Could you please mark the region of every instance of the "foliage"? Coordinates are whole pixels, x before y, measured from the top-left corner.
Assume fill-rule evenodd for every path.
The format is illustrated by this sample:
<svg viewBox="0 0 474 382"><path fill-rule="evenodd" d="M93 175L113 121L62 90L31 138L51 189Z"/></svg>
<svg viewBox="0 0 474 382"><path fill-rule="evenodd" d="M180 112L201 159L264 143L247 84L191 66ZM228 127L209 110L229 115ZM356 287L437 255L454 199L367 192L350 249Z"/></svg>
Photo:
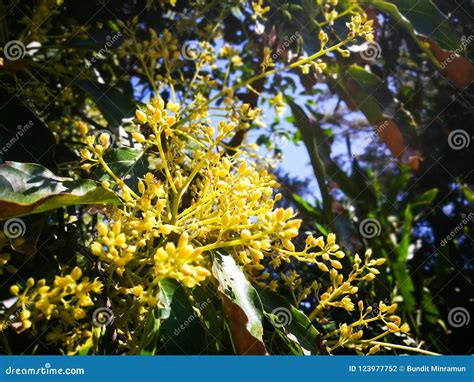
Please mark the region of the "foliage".
<svg viewBox="0 0 474 382"><path fill-rule="evenodd" d="M415 183L430 161L420 126L433 118L441 95L419 85L419 75L446 76L457 86L465 87L473 77L469 60L459 55L448 63L444 52L459 51L458 30L431 1L420 1L414 13L405 1L289 1L280 6L280 1L108 1L92 18L75 2L42 0L36 5L3 5L6 14L1 31L5 57L0 67L5 115L0 119L2 151L0 206L5 229L0 233L2 300L0 311L2 347L9 353L122 354L374 354L378 352L444 352L439 334L431 334L427 327L446 335L441 303L429 295L438 283L448 279L456 269L426 279L405 265L418 259L417 237L425 241L420 226L431 219L430 210L451 195L440 182ZM292 183L275 175L280 156L285 154L281 136L306 146L322 198L314 202L286 189ZM364 152L352 156L351 138L356 142L355 113L358 109L375 131ZM467 205L469 190L465 169L454 170L457 204ZM398 161L385 174L378 162L389 154L372 150L379 136ZM379 64L359 48L376 46L397 57ZM345 162L331 153L332 143L345 136L351 160ZM323 113L318 104L335 96L338 100L335 113ZM258 144L266 146L271 155L262 156L261 147L248 142L253 131L259 131ZM5 43L15 39L24 50L18 59ZM451 241L442 257L454 260L457 242ZM376 222L377 235L364 233L361 223ZM387 47L404 39L408 52ZM401 84L392 85L389 70L396 71ZM422 110L414 99L420 91L424 97ZM432 13L437 17L436 26L423 15ZM383 28L396 22L396 33ZM45 137L35 143L35 131ZM450 83L442 91L453 92ZM268 116L275 118L267 128Z"/></svg>

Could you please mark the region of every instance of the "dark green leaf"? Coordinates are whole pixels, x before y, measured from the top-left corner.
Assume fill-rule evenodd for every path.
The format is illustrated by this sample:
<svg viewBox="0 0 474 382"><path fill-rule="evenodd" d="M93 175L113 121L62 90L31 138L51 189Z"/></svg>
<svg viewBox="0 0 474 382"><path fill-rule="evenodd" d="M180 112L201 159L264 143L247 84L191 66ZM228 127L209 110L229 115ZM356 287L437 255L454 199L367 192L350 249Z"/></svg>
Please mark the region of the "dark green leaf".
<svg viewBox="0 0 474 382"><path fill-rule="evenodd" d="M137 183L138 179L144 176L148 170L147 162L143 150L130 148L116 148L108 150L105 154L104 158L111 170L120 178L124 178L125 182L132 190L137 191ZM94 171L94 175L99 180L103 180L105 179L110 180L110 176L100 167Z"/></svg>
<svg viewBox="0 0 474 382"><path fill-rule="evenodd" d="M167 279L160 282L161 296L166 295L165 307L161 309L160 316L162 320L160 331L160 339L162 343L157 353L176 354L200 354L206 350L207 346L205 333L198 313L194 310L184 289L176 280Z"/></svg>
<svg viewBox="0 0 474 382"><path fill-rule="evenodd" d="M397 0L385 1L373 0L369 2L375 7L390 14L398 24L405 28L413 37L424 36L430 37L439 43L442 48L453 51L459 49L461 42L460 38L456 31L450 24L449 20L431 0L420 0L414 2L410 0Z"/></svg>
<svg viewBox="0 0 474 382"><path fill-rule="evenodd" d="M314 354L318 354L317 340L318 332L308 319L306 315L293 306L284 298L275 293L266 290L262 290L258 293L263 304L264 310L269 316L270 322L274 325L276 330L284 330L288 336L288 333L292 340L297 342L301 348Z"/></svg>
<svg viewBox="0 0 474 382"><path fill-rule="evenodd" d="M104 117L112 127L116 127L121 124L122 119L132 117L135 109L136 108L131 97L130 97L116 87L110 87L106 85L95 82L83 80L74 81L74 85L87 93L100 110Z"/></svg>

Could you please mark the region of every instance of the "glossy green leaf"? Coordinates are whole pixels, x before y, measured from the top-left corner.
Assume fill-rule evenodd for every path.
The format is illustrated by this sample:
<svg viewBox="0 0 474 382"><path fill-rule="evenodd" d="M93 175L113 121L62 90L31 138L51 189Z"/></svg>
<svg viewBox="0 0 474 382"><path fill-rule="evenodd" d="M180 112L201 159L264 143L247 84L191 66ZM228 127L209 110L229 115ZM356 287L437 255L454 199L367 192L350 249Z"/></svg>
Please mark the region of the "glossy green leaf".
<svg viewBox="0 0 474 382"><path fill-rule="evenodd" d="M140 349L139 353L142 355L155 355L158 344L159 336L159 330L161 326L161 322L159 309L156 307L149 311L146 321L141 340L140 345Z"/></svg>
<svg viewBox="0 0 474 382"><path fill-rule="evenodd" d="M213 259L213 273L218 282L220 291L225 297L226 311L227 319L233 335L233 341L239 353L256 352L260 353L264 349L263 344L262 308L256 290L247 279L242 270L235 261L232 256L220 250L214 252ZM247 337L249 333L252 338Z"/></svg>
<svg viewBox="0 0 474 382"><path fill-rule="evenodd" d="M459 49L461 42L460 38L456 31L450 24L449 20L431 0L420 0L416 1L408 0L394 0L388 1L370 0L369 3L379 10L386 12L392 16L398 24L405 28L410 34L416 38L420 36L426 36L432 38L441 45L444 49L451 50Z"/></svg>
<svg viewBox="0 0 474 382"><path fill-rule="evenodd" d="M184 289L178 281L170 279L160 281L161 295L166 294L168 300L164 309L162 308L160 313L162 320L160 331L160 336L161 344L157 353L174 354L200 354L206 351L207 345L205 333L199 316L193 307Z"/></svg>
<svg viewBox="0 0 474 382"><path fill-rule="evenodd" d="M415 289L412 280L404 262L397 262L392 265L392 269L394 274L397 281L397 286L404 301L405 306L408 311L412 310L415 305L415 299L414 295Z"/></svg>
<svg viewBox="0 0 474 382"><path fill-rule="evenodd" d="M151 310L147 319L141 340L140 349L140 354L199 354L206 350L207 346L205 334L199 316L193 308L185 291L179 282L173 279L165 279L160 281L158 296L159 305L155 309ZM194 339L189 342L189 338Z"/></svg>
<svg viewBox="0 0 474 382"><path fill-rule="evenodd" d="M84 204L101 204L114 203L118 201L114 193L105 189L92 180L75 180L71 178L59 177L41 165L26 163L9 162L0 166L0 219L43 212L65 206Z"/></svg>
<svg viewBox="0 0 474 382"><path fill-rule="evenodd" d="M281 330L300 346L305 354L309 351L313 354L317 354L319 352L317 344L319 333L309 320L307 316L292 305L284 298L277 294L267 290L260 290L259 295L263 305L265 313L269 316L270 321L276 330Z"/></svg>
<svg viewBox="0 0 474 382"><path fill-rule="evenodd" d="M143 150L130 148L114 148L109 150L105 153L104 158L110 168L119 178L123 178L125 182L132 190L137 191L137 185L138 179L144 176L148 170L147 162ZM94 171L94 175L99 180L111 180L110 175L104 171L100 166Z"/></svg>

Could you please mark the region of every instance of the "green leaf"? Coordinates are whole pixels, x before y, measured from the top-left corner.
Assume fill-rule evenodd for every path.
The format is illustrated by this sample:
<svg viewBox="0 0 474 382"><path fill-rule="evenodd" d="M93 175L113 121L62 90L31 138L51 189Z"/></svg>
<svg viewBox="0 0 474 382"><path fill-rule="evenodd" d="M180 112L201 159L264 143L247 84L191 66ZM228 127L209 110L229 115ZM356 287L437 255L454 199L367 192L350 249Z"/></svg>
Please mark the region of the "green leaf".
<svg viewBox="0 0 474 382"><path fill-rule="evenodd" d="M41 165L28 163L8 162L0 166L0 219L43 212L65 206L84 204L102 204L119 202L116 195L90 180L75 180L71 178L59 177Z"/></svg>
<svg viewBox="0 0 474 382"><path fill-rule="evenodd" d="M297 208L301 210L311 216L315 217L319 217L321 214L319 210L314 206L304 199L304 198L297 194L293 193L292 195L293 201L297 204Z"/></svg>
<svg viewBox="0 0 474 382"><path fill-rule="evenodd" d="M147 319L141 340L140 347L140 354L152 355L157 353L170 354L201 354L207 347L205 333L199 317L191 304L185 291L179 282L173 279L165 279L160 281L158 296L159 306L151 310Z"/></svg>
<svg viewBox="0 0 474 382"><path fill-rule="evenodd" d="M174 294L178 284L172 280L164 279L159 284L158 300L160 305L150 310L149 314L147 318L140 343L140 354L145 355L152 355L156 354L160 338L161 321L169 318L171 314L171 306Z"/></svg>
<svg viewBox="0 0 474 382"><path fill-rule="evenodd" d="M116 87L110 87L104 84L85 80L78 80L73 82L73 84L88 94L99 109L105 118L112 127L120 126L123 118L132 117L136 107L131 98L121 91Z"/></svg>
<svg viewBox="0 0 474 382"><path fill-rule="evenodd" d="M192 306L184 289L179 282L173 279L165 279L160 282L160 296L166 296L165 307L160 309L160 314L162 321L160 332L161 345L158 351L159 353L174 354L200 354L206 350L207 346L205 333L199 316ZM159 301L164 303L164 300Z"/></svg>
<svg viewBox="0 0 474 382"><path fill-rule="evenodd" d="M400 289L400 293L404 300L408 310L411 310L415 304L414 292L415 290L413 282L409 273L406 267L406 261L408 256L412 225L413 223L413 216L410 203L408 204L404 212L404 221L402 231L402 237L398 247L398 258L392 265L393 272L397 281L397 285Z"/></svg>
<svg viewBox="0 0 474 382"><path fill-rule="evenodd" d="M459 49L461 42L460 38L456 31L450 24L449 20L431 0L420 0L416 1L408 0L397 0L385 1L371 0L370 4L377 8L390 14L398 24L403 27L416 39L420 36L430 37L440 44L442 48L453 51Z"/></svg>
<svg viewBox="0 0 474 382"><path fill-rule="evenodd" d="M232 256L221 250L214 251L212 271L219 284L219 291L223 294L225 304L227 320L232 333L232 339L239 354L265 354L265 349L263 342L262 308L256 291L247 279L242 270L235 261Z"/></svg>
<svg viewBox="0 0 474 382"><path fill-rule="evenodd" d="M433 188L433 189L425 191L422 195L420 195L412 205L413 207L418 206L425 205L429 205L434 201L437 196L439 191L437 188Z"/></svg>
<svg viewBox="0 0 474 382"><path fill-rule="evenodd" d="M82 348L79 352L78 355L82 356L86 356L91 354L92 352L92 344L88 344Z"/></svg>
<svg viewBox="0 0 474 382"><path fill-rule="evenodd" d="M357 65L353 65L348 68L347 73L359 90L351 95L361 110L366 116L370 123L375 125L386 119L394 119L401 130L402 134L407 142L414 142L416 135L416 125L412 116L399 102L388 88L378 76Z"/></svg>
<svg viewBox="0 0 474 382"><path fill-rule="evenodd" d="M404 212L404 221L402 231L402 238L399 245L399 253L398 262L404 263L407 259L409 250L410 239L413 220L413 215L411 210L411 206L412 205L408 204Z"/></svg>
<svg viewBox="0 0 474 382"><path fill-rule="evenodd" d="M224 321L220 310L222 307L222 303L219 297L219 294L215 285L211 283L207 283L193 288L192 293L195 309L199 309L200 317L201 321L206 332L208 347L205 352L208 354L227 354L232 351L231 342L229 334L224 328Z"/></svg>
<svg viewBox="0 0 474 382"><path fill-rule="evenodd" d="M284 331L286 336L288 336L302 348L304 353L310 352L313 354L318 354L319 350L317 346L317 338L319 333L311 323L307 316L292 305L284 298L275 293L265 290L260 290L259 295L262 302L264 310L270 317L270 321L276 330Z"/></svg>
<svg viewBox="0 0 474 382"><path fill-rule="evenodd" d="M433 323L431 324L443 322L440 320L440 314L436 306L433 301L433 295L427 288L423 288L421 305L425 314L424 315L427 320L431 323Z"/></svg>
<svg viewBox="0 0 474 382"><path fill-rule="evenodd" d="M151 309L147 318L143 332L139 347L140 349L139 354L144 355L154 355L156 352L158 341L158 337L159 331L161 324L159 309L156 307Z"/></svg>
<svg viewBox="0 0 474 382"><path fill-rule="evenodd" d="M132 190L137 191L137 184L138 178L142 178L148 170L148 166L147 161L144 155L144 151L140 149L126 148L115 148L107 151L104 156L104 159L112 171L120 178L124 178L125 182ZM110 175L105 172L100 166L94 172L94 176L99 180L111 180Z"/></svg>
<svg viewBox="0 0 474 382"><path fill-rule="evenodd" d="M340 67L338 75L339 80L335 85L337 90L349 105L354 104L365 115L367 119L373 126L377 134L381 139L389 148L395 157L402 160L402 154L408 155L409 151L407 151L408 145L415 149L418 145L416 128L416 124L412 116L395 97L384 82L380 78L374 74L357 65L352 65L343 72Z"/></svg>
<svg viewBox="0 0 474 382"><path fill-rule="evenodd" d="M409 311L413 309L415 305L415 300L414 296L415 288L409 273L404 262L397 262L392 264L392 268L395 278L397 281L397 286L404 301L406 309Z"/></svg>

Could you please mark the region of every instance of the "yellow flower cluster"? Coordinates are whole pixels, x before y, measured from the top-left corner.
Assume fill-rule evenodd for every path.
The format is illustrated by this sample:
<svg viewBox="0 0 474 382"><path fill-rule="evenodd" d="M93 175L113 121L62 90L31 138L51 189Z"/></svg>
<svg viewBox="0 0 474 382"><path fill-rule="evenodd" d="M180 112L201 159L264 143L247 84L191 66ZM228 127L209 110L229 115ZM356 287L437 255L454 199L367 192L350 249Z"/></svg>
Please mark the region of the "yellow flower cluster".
<svg viewBox="0 0 474 382"><path fill-rule="evenodd" d="M140 263L154 269L154 283L166 277L175 278L192 287L210 275L206 256L211 250L226 248L243 265L260 270L264 268L260 261L281 248L289 255L294 249L291 239L297 236L301 220L292 220L294 213L291 209L274 209L274 203L282 197L278 194L273 196L277 184L267 170L250 161L245 150L237 150L232 156L222 150L224 140L232 137L240 119L240 115L234 115L234 120L220 122L216 129L204 121L193 121L180 127L180 106L171 102L167 104L158 96L135 114L141 128L132 133L133 138L146 150L157 155L160 164L156 173L147 173L137 184L138 193L133 192L118 175L114 174L103 159L104 151L108 149L109 138L102 134L97 145L92 135L86 138L88 148L81 151L84 162L83 169L88 170L96 165L101 165L120 189L120 195L125 203L124 207L116 209L110 219L98 224L98 239L92 243L92 253L111 266L119 275L123 275L130 263ZM108 188L112 187L108 181L102 184ZM250 111L243 105L241 111ZM137 264L131 264L132 270Z"/></svg>
<svg viewBox="0 0 474 382"><path fill-rule="evenodd" d="M81 269L77 266L64 276L56 276L52 286L47 285L45 279L41 279L36 282L33 278L29 278L26 282L26 286L22 291L18 285L12 285L10 288L10 293L18 298L17 306L21 307L19 317L19 322L13 323L12 327L19 333L31 328L34 322L36 331L42 321L54 321L57 326L57 331L66 332L66 328L73 326L78 326L82 325L91 326L90 319L87 319L88 313L87 309L95 304L98 295L102 292L103 284L97 279L91 280L87 277L83 277ZM83 336L79 341L84 341Z"/></svg>
<svg viewBox="0 0 474 382"><path fill-rule="evenodd" d="M317 242L322 251L315 253L317 257L321 258L324 262L317 261L303 251L304 255L298 259L304 262L316 264L320 270L329 274L330 286L324 290L322 282L314 281L309 286L305 286L299 274L295 271L279 274L284 283L280 285L273 280L270 284L274 289L282 287L291 291L296 306L304 300L311 296L317 299L318 303L309 316L311 321L317 318L321 322L326 322L327 310L336 308L343 309L351 314L357 308L359 312L359 318L351 323L343 323L338 328L331 331L323 336L327 351L331 353L341 347L353 349L359 354L364 354L365 350L369 354L374 354L380 350L381 344L377 341L391 333L400 333L407 334L410 329L407 323L401 323L401 318L393 314L397 308L397 304L388 305L381 301L376 309L371 306L364 308L364 301L355 299L359 291L358 283L365 281L373 281L380 272L377 268L385 263L385 258L373 259L371 250L367 250L363 260L356 254L351 272L345 277L341 271L344 267L338 259L343 259L345 255L336 243L334 234L329 234L325 244L322 237L315 239L311 236L307 238L307 248L312 243ZM364 338L364 328L369 325L378 322L384 326L384 331L373 338Z"/></svg>
<svg viewBox="0 0 474 382"><path fill-rule="evenodd" d="M270 7L263 4L263 0L259 0L255 1L252 1L251 5L252 7L253 13L252 18L254 19L263 18L265 14L269 12L270 11Z"/></svg>
<svg viewBox="0 0 474 382"><path fill-rule="evenodd" d="M368 41L372 41L374 37L373 30L373 20L366 20L364 15L357 14L351 18L351 22L345 24L350 31L348 35L348 39L351 40L359 36L364 38Z"/></svg>
<svg viewBox="0 0 474 382"><path fill-rule="evenodd" d="M238 66L242 66L243 64L242 58L240 56L239 51L235 48L234 48L227 44L225 44L221 50L220 49L219 55L223 57L228 58L233 65Z"/></svg>
<svg viewBox="0 0 474 382"><path fill-rule="evenodd" d="M342 272L345 254L336 243L336 236L330 233L327 238L308 236L302 249L298 251L292 241L298 235L301 223L292 209L274 208L281 195L274 192L278 185L271 174L257 161L253 161L251 148L242 147L229 153L224 142L233 136L236 129L237 115L229 121L221 121L215 129L206 119L182 119L179 106L171 102L166 104L159 96L136 112L138 126L132 136L150 156L156 155L159 163L155 172L148 173L136 183L138 192L132 191L120 176L113 173L103 161L103 156L108 144L108 137L100 137L97 145L88 137L88 150L81 152L86 166L101 164L119 188L124 205L116 209L97 226L98 238L92 245L92 253L109 265L108 272L115 272L124 277L116 286L119 293L133 293L144 307L160 303L155 298L157 283L164 278L173 278L192 288L211 276L210 254L213 250L224 249L236 259L251 280L261 286L277 290L280 280L271 277L266 268L279 269L283 263L290 263L295 260L314 265L329 276L331 286L323 291L322 284L315 281L309 286L304 286L296 271L280 274L283 284L302 292L294 297L296 306L311 294L319 301L309 318L325 320L325 311L330 308L341 308L350 313L356 309L357 282L372 281L379 272L376 267L384 264L384 259L371 259L371 251L367 251L363 262L356 254L352 271L345 278ZM336 330L329 338L339 336L338 340L327 348L332 351L342 346L364 349L372 343L362 339L363 331L351 332L353 328L376 320L363 316L359 321ZM375 318L387 323L392 333L396 324L403 333L408 329L391 317L395 306L391 306Z"/></svg>

